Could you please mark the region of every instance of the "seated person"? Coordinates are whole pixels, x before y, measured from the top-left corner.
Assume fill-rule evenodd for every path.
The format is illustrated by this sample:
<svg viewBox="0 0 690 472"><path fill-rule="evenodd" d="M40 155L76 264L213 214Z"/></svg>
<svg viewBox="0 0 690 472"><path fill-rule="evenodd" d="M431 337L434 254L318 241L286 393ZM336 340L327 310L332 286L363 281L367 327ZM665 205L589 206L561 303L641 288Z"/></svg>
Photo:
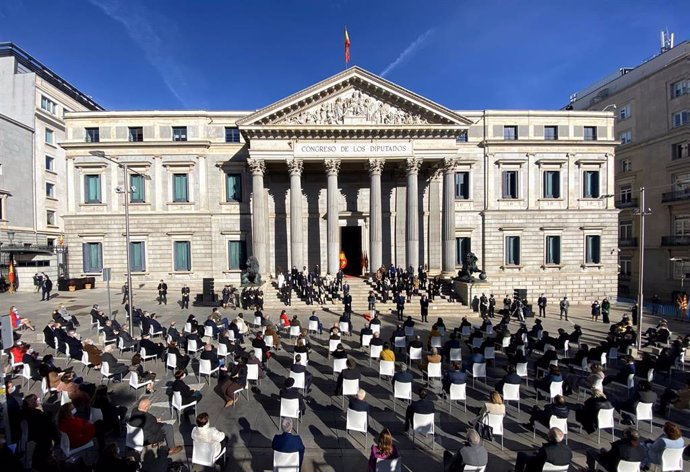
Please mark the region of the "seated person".
<svg viewBox="0 0 690 472"><path fill-rule="evenodd" d="M280 391L280 399L298 399L299 409L303 416L306 411L306 404L302 395L300 392L300 389L294 388L295 381L292 377L285 378L284 387Z"/></svg>
<svg viewBox="0 0 690 472"><path fill-rule="evenodd" d="M450 393L450 384L465 384L467 379L467 375L461 368L460 364L456 360L451 365L450 369L446 373L443 379L442 384L443 391L448 394Z"/></svg>
<svg viewBox="0 0 690 472"><path fill-rule="evenodd" d="M304 377L305 381L304 382L305 390L309 393L311 383L313 379L313 375L309 372L305 366L300 363L302 359L302 354L296 354L294 358L294 362L291 367L291 372L298 373L304 373Z"/></svg>
<svg viewBox="0 0 690 472"><path fill-rule="evenodd" d="M441 364L442 358L438 352L438 348L432 348L430 354L426 356L426 360L422 364L420 367L420 370L427 372L429 364Z"/></svg>
<svg viewBox="0 0 690 472"><path fill-rule="evenodd" d="M336 350L331 353L332 357L335 359L343 359L347 358L347 352L346 352L343 344L339 343L337 346Z"/></svg>
<svg viewBox="0 0 690 472"><path fill-rule="evenodd" d="M623 431L623 438L612 443L610 450L601 449L600 451L593 449L586 450L586 457L588 472L596 472L596 462L609 472L617 472L620 461L635 462L639 463L644 461L645 457L645 448L641 445L640 440L639 432L631 428Z"/></svg>
<svg viewBox="0 0 690 472"><path fill-rule="evenodd" d="M398 364L398 372L395 373L392 379L392 383L395 384L395 382L406 383L411 383L413 379L412 373L408 371L408 367L406 363L402 362Z"/></svg>
<svg viewBox="0 0 690 472"><path fill-rule="evenodd" d="M167 356L173 355L176 360L176 368L182 370L186 369L190 361L190 357L186 354L182 354L179 348L177 343L175 341L171 341L168 345Z"/></svg>
<svg viewBox="0 0 690 472"><path fill-rule="evenodd" d="M196 424L191 433L192 440L197 443L202 442L211 444L213 448L213 456L214 458L219 456L223 448L223 444L226 440L225 433L222 432L215 428L210 426L209 420L209 416L205 411L196 416Z"/></svg>
<svg viewBox="0 0 690 472"><path fill-rule="evenodd" d="M281 425L282 434L275 435L272 442L272 447L274 451L282 452L286 453L299 452L300 471L302 465L305 449L305 447L299 435L293 433L293 423L291 418L282 418Z"/></svg>
<svg viewBox="0 0 690 472"><path fill-rule="evenodd" d="M114 348L112 344L109 344L104 347L103 353L101 357L103 362L108 364L110 374L115 378L119 377L121 379L129 371L129 367L125 364L120 362L113 356L112 352Z"/></svg>
<svg viewBox="0 0 690 472"><path fill-rule="evenodd" d="M358 391L356 396L351 396L349 400L348 408L354 411L363 412L369 412L369 404L365 401L366 395L366 391L360 388Z"/></svg>
<svg viewBox="0 0 690 472"><path fill-rule="evenodd" d="M550 385L553 383L562 382L563 380L561 375L560 368L556 365L550 365L549 368L548 374L544 377L535 381L535 386L537 390L548 392L550 391Z"/></svg>
<svg viewBox="0 0 690 472"><path fill-rule="evenodd" d="M408 431L413 422L414 413L421 414L433 414L435 411L434 403L428 398L428 391L426 387L421 387L418 393L419 399L411 403L406 410L404 431Z"/></svg>
<svg viewBox="0 0 690 472"><path fill-rule="evenodd" d="M333 395L342 395L342 388L344 379L353 380L358 380L361 378L361 374L354 359L348 357L346 364L346 368L342 370L339 374L337 378L335 390Z"/></svg>
<svg viewBox="0 0 690 472"><path fill-rule="evenodd" d="M522 378L516 372L516 367L510 363L507 368L507 373L500 381L496 383L495 388L498 392L503 392L503 386L506 384L520 385L522 382Z"/></svg>
<svg viewBox="0 0 690 472"><path fill-rule="evenodd" d="M661 394L659 410L662 414L665 414L669 403L675 408L683 410L686 410L690 408L690 376L686 380L686 388L675 390L668 388Z"/></svg>
<svg viewBox="0 0 690 472"><path fill-rule="evenodd" d="M211 366L211 370L215 370L217 368L221 366L221 361L225 362L224 359L219 359L218 355L217 350L211 343L206 343L200 356L200 360L206 360L210 361Z"/></svg>
<svg viewBox="0 0 690 472"><path fill-rule="evenodd" d="M486 449L481 443L481 436L473 429L468 429L466 441L460 447L454 455L449 451L444 451L444 472L462 472L465 466L478 467L485 467L488 463L488 453Z"/></svg>
<svg viewBox="0 0 690 472"><path fill-rule="evenodd" d="M165 351L165 347L159 343L155 343L151 340L149 335L144 335L139 343L140 351L145 350L147 356L155 355L157 358L161 358L164 351Z"/></svg>
<svg viewBox="0 0 690 472"><path fill-rule="evenodd" d="M383 348L380 354L379 358L380 360L389 361L395 361L395 358L396 359L394 350L392 350L389 343L385 342L383 345Z"/></svg>
<svg viewBox="0 0 690 472"><path fill-rule="evenodd" d="M647 467L652 465L661 466L661 461L663 453L665 449L680 449L684 448L684 441L680 427L676 424L671 422L666 422L663 427L663 433L654 441L646 441L644 445L646 452L646 457L643 465Z"/></svg>
<svg viewBox="0 0 690 472"><path fill-rule="evenodd" d="M657 399L657 394L653 391L651 382L642 379L638 384L632 397L623 401L612 401L615 408L621 413L622 423L633 424L633 418L635 417L638 404L642 403L654 405Z"/></svg>
<svg viewBox="0 0 690 472"><path fill-rule="evenodd" d="M171 387L173 393L179 392L181 396L181 404L184 405L197 401L197 402L201 400L202 396L201 392L190 388L184 381L187 375L185 370L179 369L174 373L174 380Z"/></svg>
<svg viewBox="0 0 690 472"><path fill-rule="evenodd" d="M536 471L541 471L547 462L557 466L568 466L572 460L572 452L568 446L562 442L564 434L559 428L551 428L548 433L548 442L539 449L536 455L532 455L522 451L518 452L515 468L515 472Z"/></svg>
<svg viewBox="0 0 690 472"><path fill-rule="evenodd" d="M589 434L594 433L598 427L598 414L599 410L613 408L611 404L601 390L593 389L592 392L592 396L585 401L581 409L576 411L576 420L581 424L583 429Z"/></svg>
<svg viewBox="0 0 690 472"><path fill-rule="evenodd" d="M615 375L610 375L605 377L603 381L603 385L606 385L612 382L616 382L627 386L629 376L631 375L635 376L635 370L636 372L634 360L631 356L623 356L624 364L618 371Z"/></svg>
<svg viewBox="0 0 690 472"><path fill-rule="evenodd" d="M553 415L561 419L569 417L569 408L565 402L565 398L561 395L557 395L550 404L545 405L544 409L542 411L536 404L533 408L529 421L526 426L530 429L534 429L535 423L537 421L549 429L550 419Z"/></svg>
<svg viewBox="0 0 690 472"><path fill-rule="evenodd" d="M74 449L85 445L94 438L96 431L95 426L90 422L78 417L74 416L74 408L73 404L68 402L59 407L57 419L57 424L59 431L63 432L68 435L70 449Z"/></svg>
<svg viewBox="0 0 690 472"><path fill-rule="evenodd" d="M473 369L473 365L476 363L480 364L485 363L485 359L483 354L481 352L480 348L474 348L471 355L467 361L463 365L464 370L471 373Z"/></svg>
<svg viewBox="0 0 690 472"><path fill-rule="evenodd" d="M150 414L149 410L152 404L151 399L145 398L140 400L137 406L133 409L128 422L130 426L143 429L144 438L144 445L156 444L165 441L170 455L174 455L182 451L184 447L175 445L174 432L172 425L159 422L157 418Z"/></svg>

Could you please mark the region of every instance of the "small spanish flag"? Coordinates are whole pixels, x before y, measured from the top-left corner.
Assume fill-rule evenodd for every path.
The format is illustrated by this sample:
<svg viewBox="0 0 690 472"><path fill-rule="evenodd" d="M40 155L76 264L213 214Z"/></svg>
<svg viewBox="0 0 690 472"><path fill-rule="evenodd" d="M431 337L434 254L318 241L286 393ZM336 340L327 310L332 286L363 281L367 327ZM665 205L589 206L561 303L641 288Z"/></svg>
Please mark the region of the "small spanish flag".
<svg viewBox="0 0 690 472"><path fill-rule="evenodd" d="M351 45L348 32L346 26L344 32L345 44L345 60L346 66L350 61L350 43Z"/></svg>

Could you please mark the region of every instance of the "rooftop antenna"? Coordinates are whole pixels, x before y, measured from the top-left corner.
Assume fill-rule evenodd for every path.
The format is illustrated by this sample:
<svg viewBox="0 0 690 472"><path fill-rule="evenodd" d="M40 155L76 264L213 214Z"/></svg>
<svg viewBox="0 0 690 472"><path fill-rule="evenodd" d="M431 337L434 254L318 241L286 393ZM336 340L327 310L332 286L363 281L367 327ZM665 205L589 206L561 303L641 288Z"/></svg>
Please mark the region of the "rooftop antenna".
<svg viewBox="0 0 690 472"><path fill-rule="evenodd" d="M674 33L669 33L668 29L661 31L661 54L673 48L674 46Z"/></svg>

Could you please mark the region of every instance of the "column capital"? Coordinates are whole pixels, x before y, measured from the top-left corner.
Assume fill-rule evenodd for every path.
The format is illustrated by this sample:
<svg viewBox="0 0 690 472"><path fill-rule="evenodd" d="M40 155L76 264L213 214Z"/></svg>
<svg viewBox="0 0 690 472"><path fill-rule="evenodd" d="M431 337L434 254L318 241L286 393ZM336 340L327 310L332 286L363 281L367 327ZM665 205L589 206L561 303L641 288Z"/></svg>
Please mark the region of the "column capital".
<svg viewBox="0 0 690 472"><path fill-rule="evenodd" d="M445 157L441 162L439 166L445 174L454 173L456 170L458 162L458 159L454 157Z"/></svg>
<svg viewBox="0 0 690 472"><path fill-rule="evenodd" d="M249 167L252 175L258 175L263 176L266 170L265 161L261 159L249 158L247 160L247 164Z"/></svg>
<svg viewBox="0 0 690 472"><path fill-rule="evenodd" d="M287 160L286 163L289 171L289 175L292 176L294 175L301 176L303 169L303 159L298 159L293 158Z"/></svg>
<svg viewBox="0 0 690 472"><path fill-rule="evenodd" d="M408 176L414 174L418 174L420 168L422 163L421 159L416 158L412 157L414 158L408 158L405 163L405 169Z"/></svg>
<svg viewBox="0 0 690 472"><path fill-rule="evenodd" d="M380 158L370 158L368 161L368 165L369 175L379 175L381 174L385 164L385 160Z"/></svg>
<svg viewBox="0 0 690 472"><path fill-rule="evenodd" d="M336 158L328 158L324 160L324 164L326 168L326 171L327 175L336 175L339 173L340 169L341 160Z"/></svg>

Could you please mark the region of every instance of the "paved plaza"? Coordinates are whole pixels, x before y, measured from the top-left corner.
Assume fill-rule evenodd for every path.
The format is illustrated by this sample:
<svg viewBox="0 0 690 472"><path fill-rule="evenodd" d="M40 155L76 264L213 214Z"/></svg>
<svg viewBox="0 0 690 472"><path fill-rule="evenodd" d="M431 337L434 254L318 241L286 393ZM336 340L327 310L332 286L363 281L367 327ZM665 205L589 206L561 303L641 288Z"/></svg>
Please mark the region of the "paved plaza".
<svg viewBox="0 0 690 472"><path fill-rule="evenodd" d="M390 380L379 381L376 361L370 366L367 351L361 350L358 333L365 322L360 312L353 315L354 336L343 338L346 348L362 370L363 376L360 386L367 391L367 399L371 406L368 441L364 445L364 435L357 433L347 434L345 430L345 412L341 406L341 397L331 396L335 386L331 362L327 357L327 335L311 335L313 351L308 366L314 377L307 403L307 413L299 425L299 432L307 448L302 471L365 471L372 441L384 426L391 430L401 454L405 471L441 471L443 450L455 451L464 439L464 434L486 400L493 384L505 374L506 356L497 352L496 366L488 366L488 382L468 383L466 413L461 403L454 406L450 415L447 400L436 397L436 434L433 451L429 439L417 438L415 445L403 430L405 405L398 400L394 413ZM217 378L203 388L203 397L198 406L198 412L209 412L212 425L225 432L230 441L224 471L259 471L272 469L271 439L278 430L279 390L288 374L292 358L292 342L283 337L283 349L275 354L268 363L269 372L258 389L252 389L247 399L243 396L234 407L226 409L216 386ZM46 346L38 344L38 335L49 320L51 311L61 302L82 321L79 331L82 337L95 339L96 332L90 330L89 309L97 302L107 312L107 294L104 288L74 292L58 292L50 302L41 302L35 293L0 294L4 313L12 305L19 307L20 313L31 320L37 328L36 332L24 332L22 339L44 353ZM503 451L498 440L486 445L489 455L488 471L503 472L513 468L517 451L535 451L545 440L545 430L538 430L534 440L532 431L522 426L528 419L528 413L536 401L532 384L534 356L530 364L530 382L527 388L523 383L520 413L513 401L507 408ZM571 306L569 321L559 320L555 301L551 301L544 324L547 331L555 332L559 327L571 331L574 324L582 325L584 333L582 340L590 345L605 338L609 325L590 321L589 306ZM183 312L171 297L168 305L158 305L153 292L136 291L136 306L154 313L165 327L174 319L181 325L191 311L202 321L210 312L210 308L193 307ZM164 362L149 362L145 368L155 371L159 379L152 397L154 414L165 419L170 419L166 386L173 378L164 370ZM568 444L574 450L574 464L581 468L585 465L584 452L597 446L597 435L580 434L571 410ZM131 390L126 382L109 384L114 403L132 406L144 393ZM178 443L187 445L186 454L191 457L191 434L193 415L192 410L174 425ZM146 450L145 470L164 471L168 458L154 450ZM476 326L480 319L466 307L456 304L455 316L443 316L448 329L458 326L462 316L469 315ZM120 323L126 322L120 294L112 290L113 314ZM650 433L648 424L640 426L643 438L657 438L663 420L657 417L654 422L654 432ZM393 318L386 314L382 327L382 337L387 340L395 326ZM670 328L675 335L688 332L690 324L670 320ZM337 320L334 312L317 309L325 327ZM288 315L297 314L305 326L311 309L288 309ZM416 316L416 330L425 341L432 323L422 324ZM672 419L684 426L687 438L689 417L673 411ZM613 306L611 321L618 322L628 306ZM423 384L421 372L416 366L412 369L415 376L413 391ZM606 388L608 396L623 396L627 393L620 387ZM88 381L99 383L99 371L92 370L85 376ZM610 433L602 433L601 447L608 447L611 437ZM676 372L672 384L680 385L686 373ZM657 318L647 315L643 329L658 322ZM187 378L188 383L204 382L190 374ZM39 385L31 382L28 391L39 392ZM181 453L171 458L176 461L186 461L186 457ZM277 320L278 310L268 310L267 314ZM231 319L238 310L226 310L225 314ZM129 365L130 354L123 354L120 358ZM572 394L567 401L572 406L578 398ZM199 363L193 360L190 366L196 373ZM432 389L438 393L441 387L437 382ZM660 394L662 388L656 380L655 388ZM528 318L528 328L533 324L535 318ZM511 322L510 329L514 332L517 324ZM615 436L620 438L622 430L618 428ZM78 363L74 368L80 373L81 367ZM431 310L430 322L436 321ZM59 365L64 366L65 362L61 357ZM469 351L463 346L463 356Z"/></svg>

